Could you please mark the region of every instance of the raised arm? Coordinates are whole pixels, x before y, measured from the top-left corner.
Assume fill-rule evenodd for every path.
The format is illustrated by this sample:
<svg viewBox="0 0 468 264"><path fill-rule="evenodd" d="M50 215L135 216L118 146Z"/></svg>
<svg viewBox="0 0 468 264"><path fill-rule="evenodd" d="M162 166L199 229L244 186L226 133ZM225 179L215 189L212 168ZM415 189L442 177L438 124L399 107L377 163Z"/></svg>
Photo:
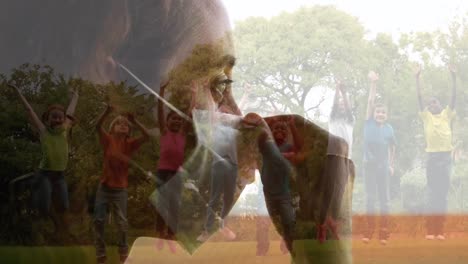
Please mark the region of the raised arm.
<svg viewBox="0 0 468 264"><path fill-rule="evenodd" d="M131 113L127 113L127 119L136 127L142 132L142 136L136 140L141 143L142 142L147 141L149 138L149 132L147 128L137 120L135 118L133 114Z"/></svg>
<svg viewBox="0 0 468 264"><path fill-rule="evenodd" d="M290 130L292 135L294 147L294 150L296 153L301 151L303 146L303 141L301 137L300 137L295 124L295 120L294 116L290 115L288 121L289 128Z"/></svg>
<svg viewBox="0 0 468 264"><path fill-rule="evenodd" d="M368 77L370 81L370 89L368 99L366 114L366 120L370 119L372 116L375 103L376 89L376 82L378 81L379 77L374 71L370 71L368 75Z"/></svg>
<svg viewBox="0 0 468 264"><path fill-rule="evenodd" d="M159 128L161 135L165 130L165 125L166 127L165 120L164 109L162 100L156 99L157 100L158 100L157 106L158 106L157 110L158 114L158 120ZM169 83L169 81L166 82L160 86L160 90L159 94L161 98L164 98L165 90L165 89Z"/></svg>
<svg viewBox="0 0 468 264"><path fill-rule="evenodd" d="M104 121L113 110L114 112L114 108L112 105L108 104L106 108L102 114L100 116L97 121L96 125L96 129L98 132L100 136L106 134L106 132L102 125L103 125Z"/></svg>
<svg viewBox="0 0 468 264"><path fill-rule="evenodd" d="M340 94L343 99L346 115L346 116L351 123L354 119L349 101L346 91L343 84L342 85L341 81L337 81L337 92L335 93L340 93Z"/></svg>
<svg viewBox="0 0 468 264"><path fill-rule="evenodd" d="M417 95L418 103L420 111L423 111L424 109L423 99L422 98L420 84L420 80L421 66L419 65L418 64L415 70L415 75L416 83Z"/></svg>
<svg viewBox="0 0 468 264"><path fill-rule="evenodd" d="M388 152L389 162L389 166L391 175L395 174L394 173L394 166L395 156L396 146L393 144L392 143L389 147Z"/></svg>
<svg viewBox="0 0 468 264"><path fill-rule="evenodd" d="M42 122L38 117L26 99L21 93L21 92L17 86L10 84L7 85L13 88L14 88L22 103L26 109L32 125L37 128L40 134L44 133L46 129L44 124Z"/></svg>
<svg viewBox="0 0 468 264"><path fill-rule="evenodd" d="M455 66L453 65L449 65L449 70L451 74L452 84L452 95L449 107L453 110L454 108L455 110L456 100L456 77L457 71Z"/></svg>
<svg viewBox="0 0 468 264"><path fill-rule="evenodd" d="M68 107L66 111L66 115L67 115L66 121L65 121L68 126L74 121L69 118L73 118L77 104L79 96L78 94L78 90L76 89L71 90L72 98Z"/></svg>

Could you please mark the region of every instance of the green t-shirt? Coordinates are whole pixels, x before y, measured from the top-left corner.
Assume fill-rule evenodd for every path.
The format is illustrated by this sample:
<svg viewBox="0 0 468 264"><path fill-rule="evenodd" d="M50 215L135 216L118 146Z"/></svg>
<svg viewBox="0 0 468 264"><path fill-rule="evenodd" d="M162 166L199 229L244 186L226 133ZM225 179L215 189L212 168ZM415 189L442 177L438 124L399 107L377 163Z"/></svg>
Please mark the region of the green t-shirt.
<svg viewBox="0 0 468 264"><path fill-rule="evenodd" d="M63 127L57 128L47 128L45 132L42 134L40 139L42 151L42 158L39 167L40 169L54 171L63 171L67 168L69 150L67 136L68 132L67 128Z"/></svg>

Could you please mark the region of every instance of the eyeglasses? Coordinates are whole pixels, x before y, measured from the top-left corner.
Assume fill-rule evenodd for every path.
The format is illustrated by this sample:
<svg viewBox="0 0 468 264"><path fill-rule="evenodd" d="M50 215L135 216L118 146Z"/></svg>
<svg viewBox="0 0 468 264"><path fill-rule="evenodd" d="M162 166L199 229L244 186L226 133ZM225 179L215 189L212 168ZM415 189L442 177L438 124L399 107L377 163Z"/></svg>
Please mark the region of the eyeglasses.
<svg viewBox="0 0 468 264"><path fill-rule="evenodd" d="M234 81L230 79L227 79L223 80L217 83L215 87L214 88L218 93L223 94L226 89L227 85L233 82Z"/></svg>

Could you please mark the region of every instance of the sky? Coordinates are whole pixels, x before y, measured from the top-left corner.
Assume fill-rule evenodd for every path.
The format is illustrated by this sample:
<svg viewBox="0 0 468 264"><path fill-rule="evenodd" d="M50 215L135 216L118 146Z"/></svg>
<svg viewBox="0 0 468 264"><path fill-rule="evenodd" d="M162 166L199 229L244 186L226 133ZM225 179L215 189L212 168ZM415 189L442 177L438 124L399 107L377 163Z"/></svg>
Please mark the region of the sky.
<svg viewBox="0 0 468 264"><path fill-rule="evenodd" d="M291 12L302 6L325 5L334 5L339 9L357 17L368 31L370 35L379 32L393 33L391 34L397 37L399 32L423 31L430 31L438 29L446 29L448 24L454 17L466 14L468 10L468 1L464 0L429 0L425 1L413 0L347 0L223 0L227 9L233 24L237 21L253 16L272 17L284 11Z"/></svg>

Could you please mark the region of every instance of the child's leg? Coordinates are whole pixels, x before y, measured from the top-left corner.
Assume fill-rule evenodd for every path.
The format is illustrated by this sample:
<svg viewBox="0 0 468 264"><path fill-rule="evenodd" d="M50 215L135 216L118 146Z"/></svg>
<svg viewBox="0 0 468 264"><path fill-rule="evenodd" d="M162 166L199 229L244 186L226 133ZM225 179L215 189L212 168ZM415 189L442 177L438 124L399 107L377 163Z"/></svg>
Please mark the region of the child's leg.
<svg viewBox="0 0 468 264"><path fill-rule="evenodd" d="M389 211L388 198L388 180L389 170L387 166L379 167L377 175L377 193L379 200L381 219L380 224L380 228L379 239L383 239L388 240L388 215Z"/></svg>
<svg viewBox="0 0 468 264"><path fill-rule="evenodd" d="M429 195L430 214L434 215L431 219L433 231L432 231L434 235L443 234L444 214L445 215L447 208L447 198L450 185L450 176L452 164L451 156L451 152L441 152L437 153L431 153L430 165L428 164L427 168L428 184L430 196Z"/></svg>
<svg viewBox="0 0 468 264"><path fill-rule="evenodd" d="M268 215L266 216L260 216L260 215L256 217L256 223L257 231L256 229L257 249L257 255L265 255L268 251L270 242L269 239L269 228L271 224L271 222Z"/></svg>
<svg viewBox="0 0 468 264"><path fill-rule="evenodd" d="M179 214L179 210L181 199L182 184L182 180L181 175L175 174L170 180L167 184L168 184L169 197L168 220L169 225L168 226L168 238L175 240L175 236L177 232L178 218Z"/></svg>
<svg viewBox="0 0 468 264"><path fill-rule="evenodd" d="M156 190L157 188L156 205L156 232L156 236L163 239L167 238L168 228L166 223L167 217L167 213L169 205L168 204L168 195L166 183L168 178L168 171L159 170L156 174L157 179Z"/></svg>
<svg viewBox="0 0 468 264"><path fill-rule="evenodd" d="M280 212L280 217L284 234L283 237L287 247L290 252L292 252L293 248L294 235L295 229L295 223L296 223L294 207L293 207L291 199L283 199L280 201L279 214Z"/></svg>
<svg viewBox="0 0 468 264"><path fill-rule="evenodd" d="M371 163L366 163L365 166L365 172L364 170L365 178L366 201L367 213L367 227L364 236L367 238L371 238L373 234L375 227L375 217L376 213L375 208L375 202L377 199L377 191L376 174L375 165Z"/></svg>
<svg viewBox="0 0 468 264"><path fill-rule="evenodd" d="M62 233L69 233L69 228L68 217L67 212L69 208L69 203L68 188L64 178L63 172L53 174L58 174L50 178L52 186L52 196L55 207L57 213L57 217L56 226L58 232Z"/></svg>
<svg viewBox="0 0 468 264"><path fill-rule="evenodd" d="M106 254L104 235L104 231L105 221L107 218L108 212L109 194L103 189L102 185L99 185L96 195L94 214L95 239L96 255L97 258L105 258Z"/></svg>
<svg viewBox="0 0 468 264"><path fill-rule="evenodd" d="M118 250L121 257L126 257L128 254L128 230L127 209L127 205L128 199L127 190L125 189L123 190L114 190L112 194L112 202L117 225L118 227Z"/></svg>
<svg viewBox="0 0 468 264"><path fill-rule="evenodd" d="M224 183L224 175L225 165L222 164L225 162L216 162L212 167L211 171L210 194L207 211L207 216L205 224L205 231L212 231L215 219L215 211L219 205L220 198L223 191Z"/></svg>
<svg viewBox="0 0 468 264"><path fill-rule="evenodd" d="M38 210L39 215L43 218L49 217L50 210L51 198L52 187L50 182L46 171L39 170L36 174L33 185L32 200L32 204L35 209Z"/></svg>
<svg viewBox="0 0 468 264"><path fill-rule="evenodd" d="M295 221L295 214L294 209L292 205L291 199L269 199L265 196L268 211L274 224L276 229L281 235L284 240L289 251L292 252L293 246L294 235Z"/></svg>
<svg viewBox="0 0 468 264"><path fill-rule="evenodd" d="M225 162L227 163L225 168L223 188L223 204L222 208L221 217L224 220L229 213L229 212L233 206L234 202L234 197L236 188L237 172L237 165L229 162ZM224 226L224 221L223 222L223 228Z"/></svg>

